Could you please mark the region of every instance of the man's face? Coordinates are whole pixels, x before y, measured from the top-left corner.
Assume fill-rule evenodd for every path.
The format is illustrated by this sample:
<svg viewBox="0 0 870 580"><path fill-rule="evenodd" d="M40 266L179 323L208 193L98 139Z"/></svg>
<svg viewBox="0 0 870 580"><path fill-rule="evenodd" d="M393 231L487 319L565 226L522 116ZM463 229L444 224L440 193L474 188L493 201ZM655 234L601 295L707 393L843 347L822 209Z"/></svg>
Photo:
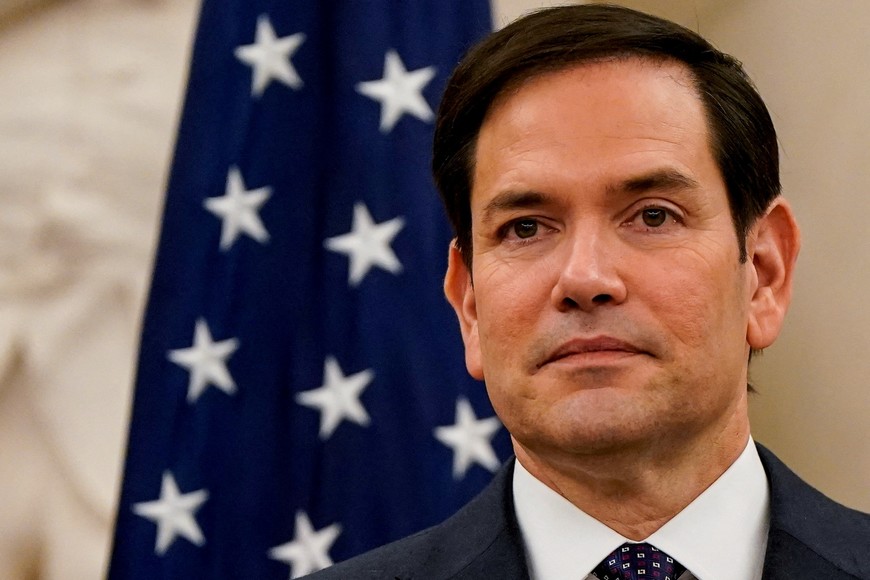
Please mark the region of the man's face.
<svg viewBox="0 0 870 580"><path fill-rule="evenodd" d="M705 114L688 72L680 64L631 59L588 64L534 78L497 100L482 126L477 144L471 203L473 247L473 275L453 255L446 290L462 321L469 372L486 383L493 406L516 440L527 449L591 453L697 435L707 430L745 429L749 302L759 280L751 262L742 264L723 179L711 153Z"/></svg>

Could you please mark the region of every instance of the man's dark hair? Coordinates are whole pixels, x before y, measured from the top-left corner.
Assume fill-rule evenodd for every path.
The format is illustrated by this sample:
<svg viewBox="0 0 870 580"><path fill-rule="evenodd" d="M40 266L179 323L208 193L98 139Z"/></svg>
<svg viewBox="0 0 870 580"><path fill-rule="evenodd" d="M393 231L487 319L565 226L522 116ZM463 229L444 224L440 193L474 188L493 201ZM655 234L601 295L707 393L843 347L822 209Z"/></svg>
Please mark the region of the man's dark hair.
<svg viewBox="0 0 870 580"><path fill-rule="evenodd" d="M489 36L469 51L449 79L438 111L433 148L433 172L465 262L471 267L472 247L470 201L477 137L488 110L499 95L533 77L608 58L643 58L682 63L689 69L707 117L711 149L727 189L732 217L739 241L741 261L746 261L746 234L780 192L778 147L775 130L765 105L739 61L719 51L699 35L670 21L622 7L610 5L575 5L545 9L526 16Z"/></svg>

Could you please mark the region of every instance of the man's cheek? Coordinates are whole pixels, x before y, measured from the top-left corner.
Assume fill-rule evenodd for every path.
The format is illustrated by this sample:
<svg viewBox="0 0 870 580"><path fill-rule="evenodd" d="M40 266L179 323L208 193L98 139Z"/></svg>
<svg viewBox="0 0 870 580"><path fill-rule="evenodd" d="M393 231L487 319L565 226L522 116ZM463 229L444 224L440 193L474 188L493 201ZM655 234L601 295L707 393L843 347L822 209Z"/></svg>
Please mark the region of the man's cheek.
<svg viewBox="0 0 870 580"><path fill-rule="evenodd" d="M534 327L533 320L528 306L524 307L512 301L504 304L499 308L493 308L485 319L481 319L481 342L491 350L493 355L506 355L519 352L523 344L527 343Z"/></svg>

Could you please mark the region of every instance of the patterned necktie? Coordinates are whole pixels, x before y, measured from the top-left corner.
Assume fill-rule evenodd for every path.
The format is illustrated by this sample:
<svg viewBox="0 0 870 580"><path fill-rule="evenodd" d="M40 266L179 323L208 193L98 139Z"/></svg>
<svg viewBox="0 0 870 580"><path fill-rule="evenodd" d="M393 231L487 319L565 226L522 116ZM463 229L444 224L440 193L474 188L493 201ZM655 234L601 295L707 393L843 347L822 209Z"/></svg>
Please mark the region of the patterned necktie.
<svg viewBox="0 0 870 580"><path fill-rule="evenodd" d="M676 580L686 569L672 558L649 544L645 543L626 543L612 553L593 570L592 575L601 580Z"/></svg>

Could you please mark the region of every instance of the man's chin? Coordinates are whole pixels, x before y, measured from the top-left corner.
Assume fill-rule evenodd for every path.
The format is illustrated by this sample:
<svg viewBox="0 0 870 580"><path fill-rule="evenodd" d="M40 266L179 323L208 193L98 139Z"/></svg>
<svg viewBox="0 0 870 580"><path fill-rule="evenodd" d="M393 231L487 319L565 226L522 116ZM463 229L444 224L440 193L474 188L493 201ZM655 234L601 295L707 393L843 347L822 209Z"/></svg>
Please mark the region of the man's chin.
<svg viewBox="0 0 870 580"><path fill-rule="evenodd" d="M681 433L682 427L675 422L663 422L654 410L639 408L639 400L617 388L599 387L594 392L588 391L572 397L551 411L524 425L508 426L509 430L524 447L544 453L582 456L609 455L624 453L636 453L656 442L661 443L662 439L677 436Z"/></svg>

